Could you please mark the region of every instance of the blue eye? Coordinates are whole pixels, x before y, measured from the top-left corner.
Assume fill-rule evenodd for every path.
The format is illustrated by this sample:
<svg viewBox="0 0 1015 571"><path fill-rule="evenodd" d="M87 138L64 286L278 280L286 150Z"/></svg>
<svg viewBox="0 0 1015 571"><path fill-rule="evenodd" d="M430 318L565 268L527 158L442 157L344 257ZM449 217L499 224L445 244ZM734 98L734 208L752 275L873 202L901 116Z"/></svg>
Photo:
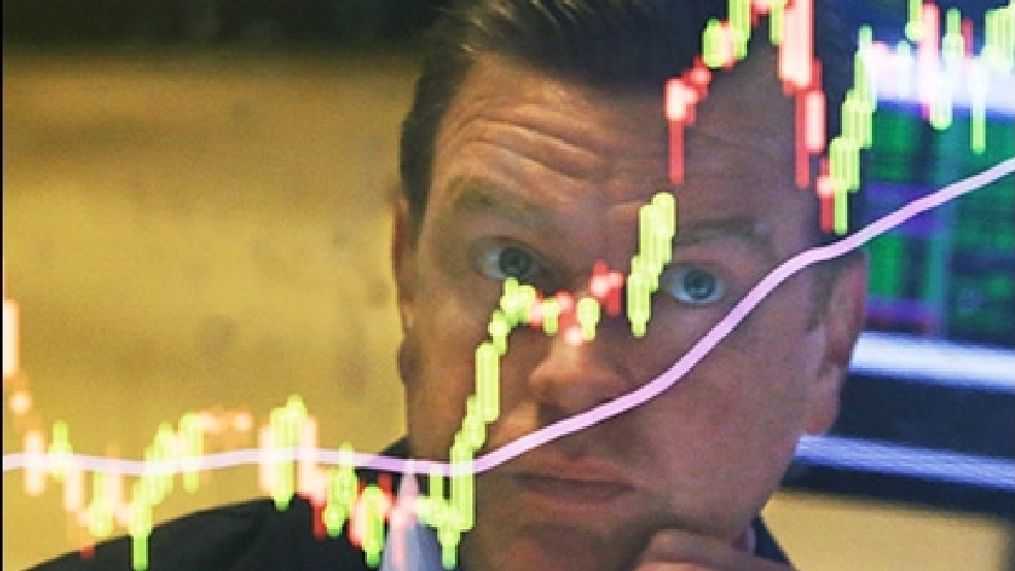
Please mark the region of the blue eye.
<svg viewBox="0 0 1015 571"><path fill-rule="evenodd" d="M512 276L521 282L530 282L540 274L539 264L534 256L526 250L517 246L503 245L486 248L479 254L478 265L481 272L488 277L498 280L503 280Z"/></svg>
<svg viewBox="0 0 1015 571"><path fill-rule="evenodd" d="M705 305L713 303L721 299L726 293L726 285L720 277L709 271L700 268L690 267L684 267L668 272L662 276L660 286L673 296L677 301L690 305Z"/></svg>

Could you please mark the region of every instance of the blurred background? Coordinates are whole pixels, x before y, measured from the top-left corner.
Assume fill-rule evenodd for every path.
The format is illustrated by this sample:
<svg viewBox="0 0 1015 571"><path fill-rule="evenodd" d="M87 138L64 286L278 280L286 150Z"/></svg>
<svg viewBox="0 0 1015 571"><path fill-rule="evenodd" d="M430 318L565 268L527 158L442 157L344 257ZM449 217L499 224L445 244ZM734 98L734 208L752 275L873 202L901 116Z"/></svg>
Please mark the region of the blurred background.
<svg viewBox="0 0 1015 571"><path fill-rule="evenodd" d="M320 424L322 446L333 448L348 440L358 451L377 451L404 433L401 387L394 367L399 331L388 262L389 198L397 188L397 135L419 64L419 35L443 3L419 0L6 0L3 4L3 223L4 296L18 307L19 367L4 383L3 453L22 452L24 434L66 421L75 452L139 459L163 422L175 423L186 411L204 411L221 423L209 452L257 445L251 431L291 394L301 394ZM844 397L844 413L831 438L818 442L795 464L765 516L798 567L807 570L884 569L1015 570L1015 183L1009 178L871 243L871 314ZM958 108L953 129L939 133L926 126L913 103L902 99L883 105L875 122L876 149L868 156L864 197L856 202L855 220L870 220L920 195L1015 154L1015 103L990 109L986 154L968 152L969 114ZM19 569L82 545L85 540L64 512L62 487L50 479L38 494L28 495L24 471L3 475L3 567ZM255 466L205 473L196 495L177 489L156 512L157 520L259 495ZM906 0L851 1L857 22L872 22L878 37L898 41L906 14ZM982 31L984 11L1000 2L949 2Z"/></svg>

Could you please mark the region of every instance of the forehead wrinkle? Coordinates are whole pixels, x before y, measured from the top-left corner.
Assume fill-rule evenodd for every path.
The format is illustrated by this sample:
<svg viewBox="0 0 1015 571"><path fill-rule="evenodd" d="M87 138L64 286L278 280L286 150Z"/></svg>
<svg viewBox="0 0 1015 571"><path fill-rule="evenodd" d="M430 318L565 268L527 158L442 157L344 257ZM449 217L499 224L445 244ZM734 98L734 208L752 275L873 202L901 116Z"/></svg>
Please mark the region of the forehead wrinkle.
<svg viewBox="0 0 1015 571"><path fill-rule="evenodd" d="M571 100L565 103L536 100L519 104L506 109L491 110L490 119L507 122L535 131L558 140L593 157L611 154L629 146L628 136L644 137L644 129L640 129L635 133L626 131L631 113L626 113L623 121L615 121L616 117L611 116L617 109L626 108L633 112L640 102L624 98L590 102L577 96L578 101ZM661 119L662 100L660 96L656 105ZM586 93L579 85L576 90ZM660 120L660 133L663 124Z"/></svg>
<svg viewBox="0 0 1015 571"><path fill-rule="evenodd" d="M569 139L594 152L616 152L615 135L633 125L630 119L632 113L649 109L661 133L665 134L662 84L658 92L637 90L617 92L605 91L599 87L543 71L498 55L486 54L479 58L470 71L464 87L456 98L458 104L470 98L485 98L491 103L480 107L493 117L544 130L562 139ZM514 79L519 87L510 98L499 92L483 91L487 84L482 81L483 76L501 76L506 75ZM644 123L640 123L631 133L642 137L645 130ZM617 112L619 108L627 109L625 113ZM606 134L602 133L604 125L608 127Z"/></svg>
<svg viewBox="0 0 1015 571"><path fill-rule="evenodd" d="M593 127L584 125L574 120L575 106L571 105L562 110L557 108L564 106L563 102L549 100L545 97L529 97L530 101L519 101L519 97L509 98L503 95L484 92L481 88L477 90L464 90L460 92L447 116L452 120L443 124L445 135L465 130L477 124L487 124L525 131L525 135L534 138L556 139L556 143L580 153L593 156L607 146L605 137L597 135Z"/></svg>
<svg viewBox="0 0 1015 571"><path fill-rule="evenodd" d="M492 118L479 111L457 120L439 135L438 164L444 163L443 157L450 153L452 158L447 159L449 165L465 149L474 144L487 145L500 151L510 153L519 159L539 166L565 178L580 182L586 182L601 176L605 169L603 157L579 145L536 129L505 119Z"/></svg>
<svg viewBox="0 0 1015 571"><path fill-rule="evenodd" d="M486 135L481 135L466 143L489 146L499 151L511 154L521 161L534 164L551 172L555 175L579 183L587 183L602 179L605 167L600 165L568 164L573 162L557 155L538 152L538 149L525 150L525 145L519 146L499 138ZM600 162L598 159L591 159Z"/></svg>
<svg viewBox="0 0 1015 571"><path fill-rule="evenodd" d="M507 141L516 140L524 144L545 142L547 146L538 151L542 158L550 156L542 150L549 150L553 158L560 158L561 166L554 169L577 178L602 178L605 173L616 170L615 159L639 147L633 140L646 137L645 121L631 121L632 114L641 116L646 109L653 110L651 116L657 119L658 138L664 145L666 140L661 97L638 93L612 97L599 93L595 88L557 78L492 57L485 58L472 69L464 87L457 96L438 135L440 147L453 147L455 143L465 144L473 129L493 126L499 128L494 133L507 134ZM480 78L498 69L512 75L523 74L518 80L520 89L513 92L514 97L486 90Z"/></svg>

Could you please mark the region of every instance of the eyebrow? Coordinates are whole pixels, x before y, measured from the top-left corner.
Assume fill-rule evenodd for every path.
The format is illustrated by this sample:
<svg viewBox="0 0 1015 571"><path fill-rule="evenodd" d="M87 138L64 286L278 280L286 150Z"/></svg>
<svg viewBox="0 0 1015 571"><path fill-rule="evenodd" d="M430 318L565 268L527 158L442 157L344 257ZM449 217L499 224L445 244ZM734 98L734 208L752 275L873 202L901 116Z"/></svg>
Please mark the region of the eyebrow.
<svg viewBox="0 0 1015 571"><path fill-rule="evenodd" d="M508 193L487 182L471 179L453 185L453 191L458 190L450 210L452 218L462 215L478 213L498 215L520 226L536 231L547 231L549 218L543 208L522 197ZM741 242L762 255L768 262L776 263L778 258L770 233L763 230L755 219L742 216L701 220L679 225L673 241L673 247L698 245L722 239L731 238Z"/></svg>
<svg viewBox="0 0 1015 571"><path fill-rule="evenodd" d="M453 200L450 210L452 218L461 215L478 213L489 214L493 213L506 219L515 224L537 231L546 231L548 219L545 209L522 197L508 193L486 182L474 180L468 180L452 186L452 191L458 190L457 195Z"/></svg>
<svg viewBox="0 0 1015 571"><path fill-rule="evenodd" d="M750 217L732 217L702 220L684 224L678 224L677 231L673 241L675 247L696 245L726 238L730 238L740 241L761 254L770 262L774 263L779 260L770 233L761 229L756 221Z"/></svg>

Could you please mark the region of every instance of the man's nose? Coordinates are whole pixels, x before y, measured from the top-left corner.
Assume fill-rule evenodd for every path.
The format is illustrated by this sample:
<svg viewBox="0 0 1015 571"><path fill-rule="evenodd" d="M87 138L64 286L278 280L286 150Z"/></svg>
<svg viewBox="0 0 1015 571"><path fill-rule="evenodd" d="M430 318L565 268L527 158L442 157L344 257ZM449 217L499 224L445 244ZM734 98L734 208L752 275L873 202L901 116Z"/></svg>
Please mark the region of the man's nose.
<svg viewBox="0 0 1015 571"><path fill-rule="evenodd" d="M560 333L546 340L547 349L542 359L537 362L529 377L529 384L533 400L542 411L553 416L565 417L581 413L621 395L632 388L622 364L615 358L617 352L607 345L608 340L599 335L593 340L575 343L566 339L566 335ZM560 418L546 419L552 422Z"/></svg>

